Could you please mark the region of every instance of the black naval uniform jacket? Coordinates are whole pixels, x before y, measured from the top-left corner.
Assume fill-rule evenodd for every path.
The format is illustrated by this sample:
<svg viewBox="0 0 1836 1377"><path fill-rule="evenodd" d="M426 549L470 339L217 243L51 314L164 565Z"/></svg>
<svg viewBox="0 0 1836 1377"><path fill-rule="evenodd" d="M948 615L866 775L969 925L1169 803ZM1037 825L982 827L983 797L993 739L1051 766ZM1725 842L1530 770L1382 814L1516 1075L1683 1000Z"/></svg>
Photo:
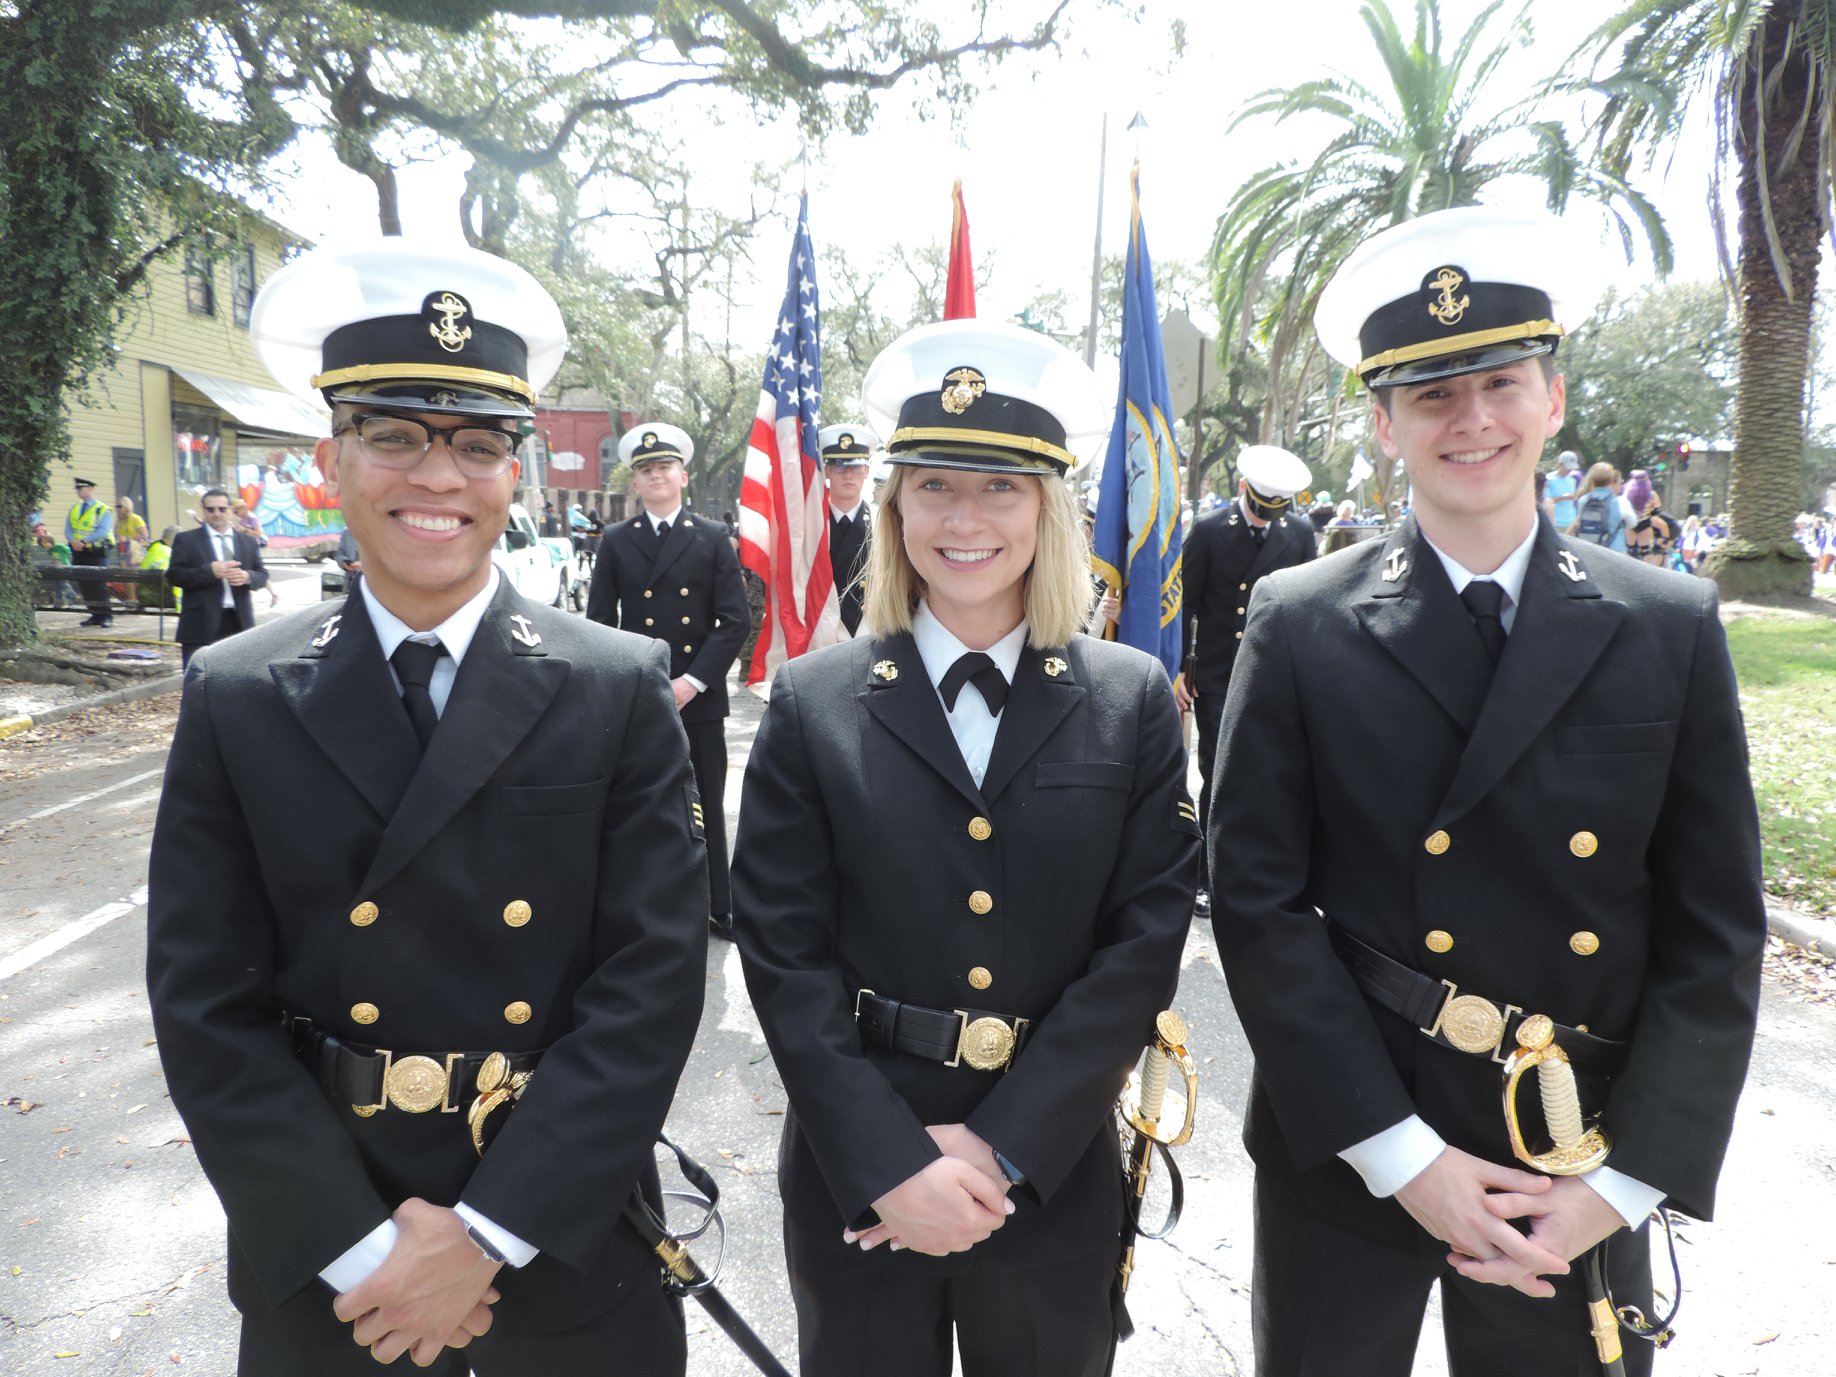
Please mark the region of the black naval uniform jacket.
<svg viewBox="0 0 1836 1377"><path fill-rule="evenodd" d="M856 635L863 616L864 600L864 575L871 546L872 509L863 501L845 524L831 514L829 518L829 547L833 578L841 619L850 637Z"/></svg>
<svg viewBox="0 0 1836 1377"><path fill-rule="evenodd" d="M232 1300L281 1305L410 1197L470 1205L564 1266L500 1273L505 1302L529 1313L595 1315L620 1284L656 1284L655 1261L618 1217L651 1156L697 1023L704 985L706 885L686 743L658 648L527 601L503 584L491 602L461 664L436 732L423 758L360 596L229 638L192 659L164 784L151 854L148 969L152 1013L170 1091L230 1221ZM335 1036L404 1055L547 1049L526 1091L481 1160L463 1111L412 1113L390 1104L366 1118L323 1094L282 1033L282 1012L310 1017Z"/></svg>
<svg viewBox="0 0 1836 1377"><path fill-rule="evenodd" d="M1200 693L1221 695L1227 690L1244 631L1250 596L1259 580L1272 571L1315 559L1317 537L1310 522L1299 516L1281 517L1269 523L1265 539L1257 541L1239 500L1194 519L1182 546L1182 579L1184 592L1183 671L1187 687Z"/></svg>
<svg viewBox="0 0 1836 1377"><path fill-rule="evenodd" d="M708 686L681 709L684 722L723 720L730 711L725 677L750 629L750 611L736 557L723 522L694 516L684 506L661 544L649 516L641 509L636 517L606 528L594 566L586 612L588 619L664 641L669 646L669 673L672 678L690 674Z"/></svg>
<svg viewBox="0 0 1836 1377"><path fill-rule="evenodd" d="M1121 1216L1119 1149L1109 1109L1175 989L1195 885L1199 843L1185 786L1185 759L1170 684L1160 664L1133 649L1078 636L1064 649L1022 651L981 788L973 783L911 635L858 639L791 661L779 669L746 774L733 878L736 932L750 994L789 1097L778 1172L788 1220L851 1266L964 1268L971 1257L1027 1266L1115 1243ZM1015 1191L1017 1211L985 1244L947 1260L846 1248L839 1235L881 1196L940 1156L925 1125L964 1122L1024 1172L1030 1188ZM924 1007L984 1011L1034 1020L1020 1054L1005 1074L949 1065L861 1041L852 1012L861 988ZM993 979L982 989L970 983L977 967Z"/></svg>
<svg viewBox="0 0 1836 1377"><path fill-rule="evenodd" d="M1299 1179L1337 1217L1377 1236L1413 1236L1415 1227L1395 1201L1373 1199L1338 1152L1416 1113L1456 1148L1514 1165L1501 1108L1502 1066L1437 1044L1362 994L1330 947L1321 914L1390 957L1467 992L1630 1044L1630 1060L1603 1099L1613 1167L1664 1193L1677 1209L1707 1219L1752 1041L1765 930L1756 817L1734 679L1712 582L1658 570L1539 525L1515 620L1495 674L1438 557L1409 520L1384 540L1266 579L1258 589L1226 708L1209 836L1219 954L1257 1063L1244 1137L1260 1169Z"/></svg>
<svg viewBox="0 0 1836 1377"><path fill-rule="evenodd" d="M172 586L188 591L179 616L176 639L182 645L206 645L215 641L224 610L221 601L222 582L209 569L217 557L210 527L200 527L179 533L172 542L168 579ZM256 625L251 594L266 587L270 579L255 538L237 529L230 533L236 559L250 576L248 584L232 587L233 602L244 631Z"/></svg>

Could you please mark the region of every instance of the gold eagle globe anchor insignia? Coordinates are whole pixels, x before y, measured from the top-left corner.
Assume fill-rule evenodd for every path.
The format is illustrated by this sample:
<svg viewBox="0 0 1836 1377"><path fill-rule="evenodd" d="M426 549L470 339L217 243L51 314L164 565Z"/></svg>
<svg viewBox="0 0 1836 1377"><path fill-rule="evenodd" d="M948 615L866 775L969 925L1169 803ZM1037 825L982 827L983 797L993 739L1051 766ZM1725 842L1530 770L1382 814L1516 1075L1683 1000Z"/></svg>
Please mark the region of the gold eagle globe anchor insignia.
<svg viewBox="0 0 1836 1377"><path fill-rule="evenodd" d="M960 367L945 375L945 385L940 398L941 404L951 415L962 415L983 395L987 386L985 375L972 367Z"/></svg>

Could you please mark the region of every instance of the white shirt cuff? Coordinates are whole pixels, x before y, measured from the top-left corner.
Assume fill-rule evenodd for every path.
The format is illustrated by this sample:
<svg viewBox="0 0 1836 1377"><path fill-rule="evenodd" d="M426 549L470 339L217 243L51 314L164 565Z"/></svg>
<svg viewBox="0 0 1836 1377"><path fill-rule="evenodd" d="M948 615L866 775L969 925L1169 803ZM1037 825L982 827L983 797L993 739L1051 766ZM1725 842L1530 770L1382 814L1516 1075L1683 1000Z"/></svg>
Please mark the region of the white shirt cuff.
<svg viewBox="0 0 1836 1377"><path fill-rule="evenodd" d="M1659 1206L1665 1193L1608 1166L1601 1166L1580 1178L1617 1212L1628 1228L1636 1228Z"/></svg>
<svg viewBox="0 0 1836 1377"><path fill-rule="evenodd" d="M706 691L707 685L702 681L692 675L684 674L682 677L696 689L698 693Z"/></svg>
<svg viewBox="0 0 1836 1377"><path fill-rule="evenodd" d="M521 1269L537 1256L539 1249L520 1238L461 1201L454 1206L455 1213L482 1233L505 1257L509 1266Z"/></svg>
<svg viewBox="0 0 1836 1377"><path fill-rule="evenodd" d="M1358 1172L1371 1194L1378 1198L1389 1198L1427 1168L1446 1147L1445 1141L1416 1114L1342 1151L1337 1155Z"/></svg>
<svg viewBox="0 0 1836 1377"><path fill-rule="evenodd" d="M368 1278L384 1261L396 1242L398 1228L392 1219L385 1219L368 1234L347 1250L319 1273L320 1278L338 1294L350 1292Z"/></svg>

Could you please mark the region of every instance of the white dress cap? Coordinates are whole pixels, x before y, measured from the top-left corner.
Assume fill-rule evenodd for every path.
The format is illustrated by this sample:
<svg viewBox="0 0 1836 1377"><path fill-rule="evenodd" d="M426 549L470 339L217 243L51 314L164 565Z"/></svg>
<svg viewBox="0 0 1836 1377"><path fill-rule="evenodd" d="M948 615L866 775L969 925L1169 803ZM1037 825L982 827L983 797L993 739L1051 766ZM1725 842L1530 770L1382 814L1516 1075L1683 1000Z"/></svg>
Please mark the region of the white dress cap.
<svg viewBox="0 0 1836 1377"><path fill-rule="evenodd" d="M560 311L549 293L523 267L467 246L392 237L316 248L281 268L262 288L251 308L250 333L262 362L281 385L313 401L337 388L373 391L405 382L486 388L531 403L553 377L565 355L567 339Z"/></svg>
<svg viewBox="0 0 1836 1377"><path fill-rule="evenodd" d="M1310 470L1302 460L1283 448L1267 445L1248 446L1239 453L1237 466L1239 474L1263 498L1288 500L1308 488L1311 482Z"/></svg>
<svg viewBox="0 0 1836 1377"><path fill-rule="evenodd" d="M619 444L620 461L634 468L646 463L664 460L679 460L686 466L694 455L694 444L686 432L673 424L652 421L636 425L622 437Z"/></svg>
<svg viewBox="0 0 1836 1377"><path fill-rule="evenodd" d="M1604 284L1605 264L1601 249L1578 234L1576 226L1549 214L1480 206L1432 213L1380 232L1357 246L1328 283L1315 308L1315 328L1327 353L1375 387L1491 368L1552 350L1557 339L1578 327L1592 311Z"/></svg>
<svg viewBox="0 0 1836 1377"><path fill-rule="evenodd" d="M873 430L862 424L841 423L824 427L819 431L818 442L819 453L825 465L833 467L867 467L873 453L881 447L881 442Z"/></svg>
<svg viewBox="0 0 1836 1377"><path fill-rule="evenodd" d="M1097 401L1097 378L1080 358L1045 335L1005 323L962 318L919 327L900 337L873 361L863 383L863 404L870 424L887 441L892 463L989 471L1021 470L1059 474L1095 453L1107 436L1109 418Z"/></svg>

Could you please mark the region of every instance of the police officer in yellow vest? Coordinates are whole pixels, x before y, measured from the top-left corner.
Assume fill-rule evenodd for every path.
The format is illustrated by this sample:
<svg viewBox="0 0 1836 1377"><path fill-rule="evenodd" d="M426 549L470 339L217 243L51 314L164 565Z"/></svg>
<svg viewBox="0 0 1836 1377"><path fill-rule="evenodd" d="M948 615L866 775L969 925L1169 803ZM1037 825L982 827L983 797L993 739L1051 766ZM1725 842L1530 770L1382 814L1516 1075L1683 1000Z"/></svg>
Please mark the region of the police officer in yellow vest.
<svg viewBox="0 0 1836 1377"><path fill-rule="evenodd" d="M113 544L113 516L110 508L96 500L96 485L93 480L80 477L74 480L79 502L71 508L66 521L66 538L72 553L72 563L77 566L106 567ZM79 586L90 614L79 625L105 627L112 624L106 584L85 582Z"/></svg>

